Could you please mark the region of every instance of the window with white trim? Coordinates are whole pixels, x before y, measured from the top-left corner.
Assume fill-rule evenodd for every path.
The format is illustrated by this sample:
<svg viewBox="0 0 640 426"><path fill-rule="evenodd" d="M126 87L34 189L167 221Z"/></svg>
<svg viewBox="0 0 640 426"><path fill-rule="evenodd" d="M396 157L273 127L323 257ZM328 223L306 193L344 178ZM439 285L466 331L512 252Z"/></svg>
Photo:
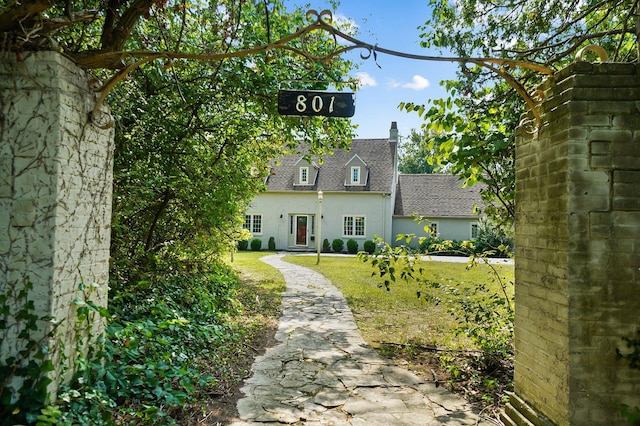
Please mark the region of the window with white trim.
<svg viewBox="0 0 640 426"><path fill-rule="evenodd" d="M351 184L360 184L361 179L360 166L352 166L351 169Z"/></svg>
<svg viewBox="0 0 640 426"><path fill-rule="evenodd" d="M366 222L364 216L349 215L343 217L343 237L364 237L366 234L366 230L365 226Z"/></svg>
<svg viewBox="0 0 640 426"><path fill-rule="evenodd" d="M471 239L477 239L479 234L479 224L475 223L472 223L471 226Z"/></svg>
<svg viewBox="0 0 640 426"><path fill-rule="evenodd" d="M262 234L262 215L257 215L259 214L254 215L246 214L245 217L245 222L242 228L249 230L253 234Z"/></svg>
<svg viewBox="0 0 640 426"><path fill-rule="evenodd" d="M308 184L309 182L309 168L307 167L300 167L300 176L299 174L300 180L300 184Z"/></svg>
<svg viewBox="0 0 640 426"><path fill-rule="evenodd" d="M429 227L430 237L438 237L438 223L436 222L430 222Z"/></svg>

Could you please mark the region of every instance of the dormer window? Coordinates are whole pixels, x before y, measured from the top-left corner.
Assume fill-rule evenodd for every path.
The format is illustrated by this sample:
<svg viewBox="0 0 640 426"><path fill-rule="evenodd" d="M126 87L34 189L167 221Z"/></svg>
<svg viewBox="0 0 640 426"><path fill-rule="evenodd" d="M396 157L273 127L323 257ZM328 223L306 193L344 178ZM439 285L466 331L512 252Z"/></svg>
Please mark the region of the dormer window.
<svg viewBox="0 0 640 426"><path fill-rule="evenodd" d="M369 179L369 170L367 164L356 154L346 163L344 171L345 175L345 179L344 184L348 187L356 188L358 187L362 188L366 186Z"/></svg>
<svg viewBox="0 0 640 426"><path fill-rule="evenodd" d="M309 187L315 185L317 181L319 172L319 166L314 162L309 160L304 156L299 158L295 165L295 171L293 175L293 187L305 187L299 189L305 190Z"/></svg>
<svg viewBox="0 0 640 426"><path fill-rule="evenodd" d="M360 172L361 168L358 166L354 166L352 167L351 168L351 184L360 184L361 177L361 173Z"/></svg>
<svg viewBox="0 0 640 426"><path fill-rule="evenodd" d="M300 167L299 172L300 173L299 178L300 184L304 185L308 185L309 183L309 167Z"/></svg>

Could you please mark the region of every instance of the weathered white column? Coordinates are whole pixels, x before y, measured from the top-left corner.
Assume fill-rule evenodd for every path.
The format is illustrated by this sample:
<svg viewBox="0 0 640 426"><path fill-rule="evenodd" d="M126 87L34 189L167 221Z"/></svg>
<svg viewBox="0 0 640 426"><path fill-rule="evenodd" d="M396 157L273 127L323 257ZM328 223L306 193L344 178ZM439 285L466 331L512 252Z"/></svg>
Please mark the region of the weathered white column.
<svg viewBox="0 0 640 426"><path fill-rule="evenodd" d="M101 129L89 118L98 97L90 88L90 76L66 58L55 52L25 53L24 61L18 63L14 54L0 52L0 294L14 294L7 302L12 312L4 317L8 322L8 328L0 331L2 338L0 351L3 360L23 349L25 340L17 337L27 320L16 318L23 301L17 301L17 293L28 283L34 285L27 298L35 303L34 315L52 317L53 321L40 322L32 335L36 338L51 332L54 322L60 322L54 337L43 342L51 349L50 357L56 367L50 391L55 393L58 383L69 377L74 359L88 349L78 343L94 338L103 330L101 320L90 330L76 319L78 304L73 301L86 297L98 305L106 306L107 297L113 158L113 128ZM109 113L102 109L102 124ZM89 288L83 292L79 288L82 283Z"/></svg>
<svg viewBox="0 0 640 426"><path fill-rule="evenodd" d="M637 338L640 322L640 69L636 64L603 64L575 63L551 77L542 87L546 98L538 110L542 116L541 127L533 134L522 128L517 140L516 161L516 243L515 392L506 410L505 423L511 425L628 425L620 415L621 405L640 406L640 369L629 369L629 363L616 357L616 348L628 353L623 338Z"/></svg>

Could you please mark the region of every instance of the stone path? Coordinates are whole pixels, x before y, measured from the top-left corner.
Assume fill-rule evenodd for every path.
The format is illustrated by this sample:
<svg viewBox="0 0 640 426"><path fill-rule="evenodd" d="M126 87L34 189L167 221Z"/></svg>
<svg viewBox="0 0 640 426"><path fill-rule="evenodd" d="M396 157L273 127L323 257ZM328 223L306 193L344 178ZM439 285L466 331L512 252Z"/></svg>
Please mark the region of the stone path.
<svg viewBox="0 0 640 426"><path fill-rule="evenodd" d="M424 382L411 372L396 366L376 353L360 336L352 315L342 294L323 276L309 269L282 261L282 254L261 258L264 262L279 269L286 279L287 288L283 296L283 311L276 337L278 344L256 359L253 365L253 376L248 379L241 390L245 396L238 401L237 407L241 421L233 423L234 426L291 424L302 425L459 425L489 424L480 421L465 401L429 382Z"/></svg>

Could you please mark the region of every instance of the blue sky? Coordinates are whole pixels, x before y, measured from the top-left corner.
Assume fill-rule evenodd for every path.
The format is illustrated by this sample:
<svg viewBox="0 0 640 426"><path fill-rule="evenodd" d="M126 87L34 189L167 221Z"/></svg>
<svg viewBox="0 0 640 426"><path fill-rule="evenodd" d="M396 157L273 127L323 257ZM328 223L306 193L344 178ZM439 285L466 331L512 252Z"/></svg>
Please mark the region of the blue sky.
<svg viewBox="0 0 640 426"><path fill-rule="evenodd" d="M419 129L423 121L416 113L407 113L398 109L398 104L403 101L424 104L427 100L445 97L446 93L440 85L439 81L454 78L457 65L453 63L410 60L383 54L378 55L376 64L372 57L361 61L359 49L349 53L349 58L361 66L352 75L359 75L365 83L356 93L356 105L355 114L352 120L360 127L356 130L358 138L387 138L391 122L396 120L401 137L408 136L411 129ZM365 42L389 49L423 55L439 55L437 51L420 47L420 27L430 16L430 10L427 5L427 0L342 0L334 17L353 21L358 27L358 33L355 37ZM327 7L322 0L311 0L311 7L319 11Z"/></svg>

